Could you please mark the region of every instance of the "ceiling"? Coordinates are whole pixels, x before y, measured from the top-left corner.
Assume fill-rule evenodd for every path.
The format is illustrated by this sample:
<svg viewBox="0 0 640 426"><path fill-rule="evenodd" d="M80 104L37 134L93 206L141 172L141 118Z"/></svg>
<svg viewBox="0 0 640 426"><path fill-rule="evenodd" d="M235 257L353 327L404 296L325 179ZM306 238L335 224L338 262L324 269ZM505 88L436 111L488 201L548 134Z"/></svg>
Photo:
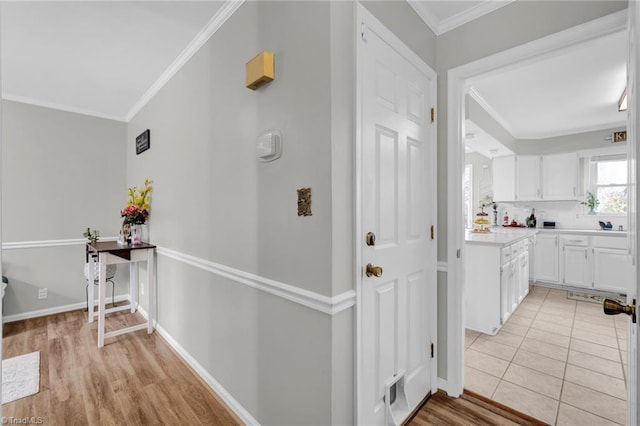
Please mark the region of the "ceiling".
<svg viewBox="0 0 640 426"><path fill-rule="evenodd" d="M1 12L2 68L3 98L125 121L140 100L161 76L180 56L187 47L224 5L221 1L192 2L188 1L132 2L13 2L1 1Z"/></svg>
<svg viewBox="0 0 640 426"><path fill-rule="evenodd" d="M515 153L509 149L479 126L473 121L468 118L465 122L465 152L477 152L488 158L492 159L496 157L511 155Z"/></svg>
<svg viewBox="0 0 640 426"><path fill-rule="evenodd" d="M233 11L232 1L75 1L63 2L0 1L2 53L2 98L107 118L128 121L144 103L190 56L206 39L214 27ZM621 33L543 60L538 63L507 70L478 79L473 86L473 94L494 117L517 138L537 138L572 132L576 129L614 127L623 121L613 107L624 89L624 34ZM439 34L506 5L512 1L450 1L408 0L410 4L435 32Z"/></svg>
<svg viewBox="0 0 640 426"><path fill-rule="evenodd" d="M626 126L626 112L618 112L617 105L626 85L626 32L616 32L551 54L532 62L502 70L473 80L470 95L516 139L538 139Z"/></svg>

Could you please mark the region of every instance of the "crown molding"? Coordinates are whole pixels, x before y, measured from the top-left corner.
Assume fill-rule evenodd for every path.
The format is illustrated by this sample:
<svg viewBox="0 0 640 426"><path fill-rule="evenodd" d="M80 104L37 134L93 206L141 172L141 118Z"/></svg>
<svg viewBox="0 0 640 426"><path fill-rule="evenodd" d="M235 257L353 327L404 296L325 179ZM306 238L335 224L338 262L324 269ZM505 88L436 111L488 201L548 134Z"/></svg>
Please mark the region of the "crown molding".
<svg viewBox="0 0 640 426"><path fill-rule="evenodd" d="M127 122L131 120L167 83L193 56L222 26L239 8L246 0L228 0L213 17L208 23L189 44L176 59L162 74L158 79L143 95L124 117Z"/></svg>
<svg viewBox="0 0 640 426"><path fill-rule="evenodd" d="M508 121L491 106L474 88L470 88L468 92L469 96L473 99L501 126L512 136L515 138L517 138L513 130Z"/></svg>
<svg viewBox="0 0 640 426"><path fill-rule="evenodd" d="M516 0L486 0L481 3L474 6L448 18L441 20L428 9L426 0L407 0L408 3L428 27L438 36L454 29L503 7L511 3Z"/></svg>
<svg viewBox="0 0 640 426"><path fill-rule="evenodd" d="M437 35L440 35L463 25L501 8L515 1L515 0L487 0L471 8L443 20L439 22Z"/></svg>
<svg viewBox="0 0 640 426"><path fill-rule="evenodd" d="M123 117L113 116L90 110L81 108L73 107L23 96L15 95L8 93L2 93L2 100L11 101L35 106L58 110L60 111L84 115L98 118L123 122L128 121Z"/></svg>
<svg viewBox="0 0 640 426"><path fill-rule="evenodd" d="M407 3L413 8L416 13L429 28L434 34L439 35L438 29L440 22L439 18L434 14L426 7L425 2L417 0L407 0Z"/></svg>

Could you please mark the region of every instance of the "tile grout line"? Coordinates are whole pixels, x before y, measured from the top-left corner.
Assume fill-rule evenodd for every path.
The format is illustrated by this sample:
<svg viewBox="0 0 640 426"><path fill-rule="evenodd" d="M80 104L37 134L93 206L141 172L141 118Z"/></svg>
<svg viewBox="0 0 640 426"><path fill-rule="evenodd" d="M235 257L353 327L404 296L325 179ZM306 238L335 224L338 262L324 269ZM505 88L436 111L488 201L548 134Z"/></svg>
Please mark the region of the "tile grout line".
<svg viewBox="0 0 640 426"><path fill-rule="evenodd" d="M521 337L523 339L515 346L501 342L493 342L515 348L514 354L509 360L503 374L499 377L493 375L482 370L477 370L494 377L498 378L498 383L491 394L491 398L494 398L500 385L504 382L517 386L553 400L557 402L557 407L555 413L555 425L559 419L560 405L564 404L571 407L576 410L604 419L605 418L597 414L592 413L581 408L562 401L562 397L565 382L569 382L577 386L583 387L582 385L571 382L566 379L567 366L569 365L569 355L572 351L612 362L616 362L609 359L600 356L574 349L573 350L574 339L598 346L609 348L609 346L594 342L573 337L578 314L578 309L581 305L578 301L574 301L574 308L570 318L571 322L569 339L569 343L567 347L553 343L539 340L534 338L529 338L530 340L539 341L554 346L565 349L567 351L563 361L533 352L534 355L555 361L559 361L564 364L563 375L561 382L560 393L557 399L545 394L529 389L518 384L505 379L506 372L510 369L513 364L530 370L537 373L558 379L558 377L513 361L520 351L527 352L522 346L528 335L531 330L537 330L554 334L558 334L552 332L534 327L533 324L536 320L545 320L539 317L539 315L544 316L548 313L542 310L546 303L553 304L553 297L550 289L546 289L545 296L541 298L541 302L535 310L529 309L524 309L534 315L533 318L523 317L530 321L528 325L516 324L525 329L523 336L503 329L500 332L510 335ZM619 337L621 333L614 322L614 334L616 338L619 359L622 360ZM473 344L484 334L479 332L472 340L466 350L470 349ZM620 379L614 376L577 365L577 366L586 370L596 372L615 379ZM622 400L614 396L589 387L583 388L611 397ZM483 354L497 359L506 361L504 359L482 351L477 351ZM623 370L623 375L626 383L626 378L623 365L620 363ZM603 336L609 335L598 333L594 333L587 329L586 331ZM532 296L534 292L530 291L528 296ZM588 313L580 311L581 314L589 315ZM509 324L508 320L505 325ZM590 315L591 316L598 317L595 315ZM576 366L574 363L570 365ZM611 421L609 418L605 420ZM568 337L563 335L558 336Z"/></svg>
<svg viewBox="0 0 640 426"><path fill-rule="evenodd" d="M556 417L554 425L557 425L559 418L560 407L562 403L562 397L566 380L567 367L569 363L569 355L571 351L573 331L575 323L575 319L577 310L577 303L576 303L572 318L571 325L571 330L569 340L569 345L567 349L567 354L566 359L564 365L564 369L561 386L558 402L558 407L556 413Z"/></svg>

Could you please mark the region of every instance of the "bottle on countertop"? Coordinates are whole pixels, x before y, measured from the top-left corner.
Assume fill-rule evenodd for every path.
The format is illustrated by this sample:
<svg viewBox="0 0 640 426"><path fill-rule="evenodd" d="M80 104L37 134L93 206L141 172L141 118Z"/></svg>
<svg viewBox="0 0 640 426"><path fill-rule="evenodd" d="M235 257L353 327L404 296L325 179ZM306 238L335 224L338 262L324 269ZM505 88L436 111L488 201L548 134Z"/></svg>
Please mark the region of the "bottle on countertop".
<svg viewBox="0 0 640 426"><path fill-rule="evenodd" d="M509 212L505 211L503 219L503 225L509 225L509 218L508 213Z"/></svg>
<svg viewBox="0 0 640 426"><path fill-rule="evenodd" d="M526 221L527 227L532 228L536 228L537 222L535 215L535 208L533 208L531 214L527 219Z"/></svg>

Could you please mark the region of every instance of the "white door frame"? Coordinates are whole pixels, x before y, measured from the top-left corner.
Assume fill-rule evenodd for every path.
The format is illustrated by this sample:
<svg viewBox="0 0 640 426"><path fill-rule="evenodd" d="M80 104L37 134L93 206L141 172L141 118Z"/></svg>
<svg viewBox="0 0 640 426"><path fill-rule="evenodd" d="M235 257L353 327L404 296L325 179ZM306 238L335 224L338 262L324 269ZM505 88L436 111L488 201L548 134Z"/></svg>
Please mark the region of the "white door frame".
<svg viewBox="0 0 640 426"><path fill-rule="evenodd" d="M568 48L582 42L626 29L627 21L627 11L623 10L586 23L492 55L449 70L448 75L448 154L448 210L447 271L447 381L442 383L449 396L459 396L463 390L464 352L464 322L463 318L464 294L464 233L463 218L462 175L464 171L464 149L465 95L468 91L468 85L476 77L483 74L536 60L548 55L552 55L560 49Z"/></svg>
<svg viewBox="0 0 640 426"><path fill-rule="evenodd" d="M354 129L355 135L354 166L354 257L355 261L353 270L356 287L356 315L355 338L356 342L355 365L355 424L360 424L361 410L366 406L361 400L362 377L367 373L362 371L362 328L361 311L363 265L362 264L362 248L364 237L362 230L362 130L362 80L359 76L362 69L363 53L359 40L364 29L363 20L375 28L377 34L413 65L427 75L431 80L431 105L435 108L437 100L436 94L437 86L436 73L416 54L405 45L398 37L385 27L367 10L361 4L357 2L355 17L355 48L356 58L354 70L355 74L355 124ZM434 192L437 187L437 170L436 166L437 150L437 119L431 127L432 152L433 166L430 171ZM428 307L431 311L431 335L435 346L437 339L437 292L437 283L434 282L434 290L432 306ZM431 367L431 393L437 391L437 351L435 351ZM437 258L437 238L432 242L431 258L427 260L432 263L435 277ZM437 205L434 201L431 206L431 212L434 229L437 229Z"/></svg>

